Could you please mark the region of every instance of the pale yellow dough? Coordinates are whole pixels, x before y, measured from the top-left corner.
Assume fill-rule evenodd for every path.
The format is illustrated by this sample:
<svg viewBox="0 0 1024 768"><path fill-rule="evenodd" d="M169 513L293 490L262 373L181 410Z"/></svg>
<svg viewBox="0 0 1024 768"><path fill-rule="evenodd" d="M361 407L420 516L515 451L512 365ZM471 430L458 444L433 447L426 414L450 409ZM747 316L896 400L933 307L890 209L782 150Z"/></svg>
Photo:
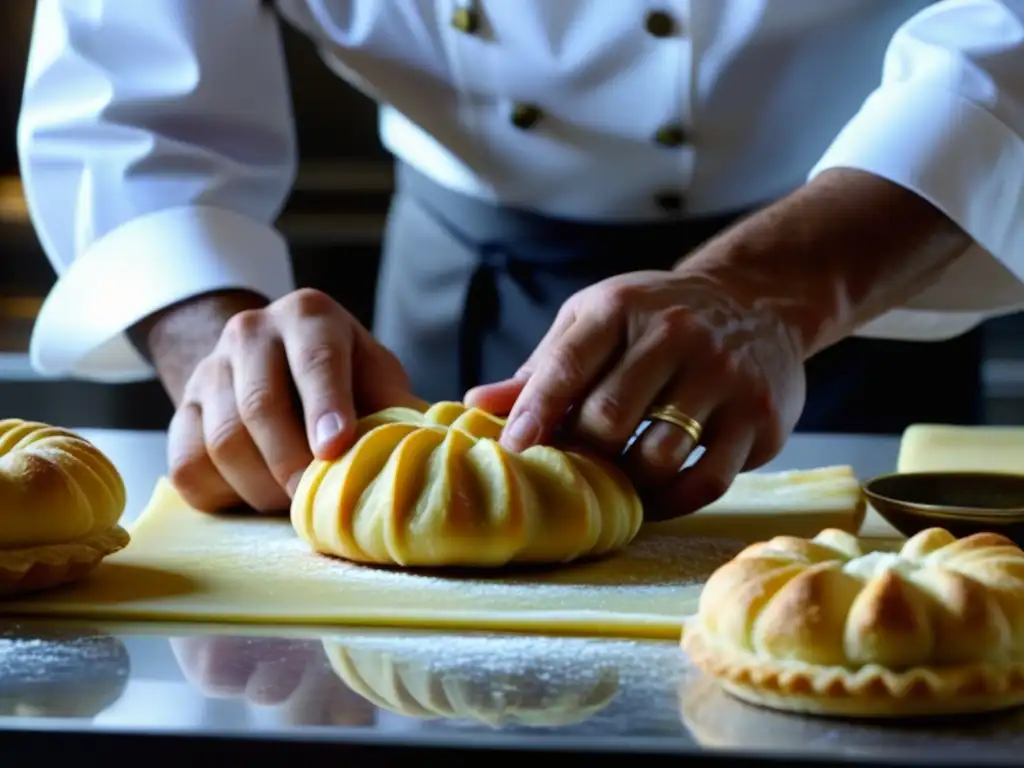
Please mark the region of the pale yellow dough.
<svg viewBox="0 0 1024 768"><path fill-rule="evenodd" d="M0 612L112 618L315 625L363 625L522 631L628 637L678 638L682 617L694 611L703 581L742 547L742 543L698 538L666 530L643 530L624 551L593 561L501 574L429 573L368 567L313 553L295 534L288 519L207 515L189 508L166 480L159 484L147 509L132 528L133 545L105 561L88 581L53 593L0 605ZM748 488L767 484L765 476L740 476L731 494L752 504L737 535L771 535L787 531L792 519L784 515L775 524L773 495L787 493L785 483L776 484L775 493L751 494ZM855 531L863 509L855 498L844 520ZM792 504L805 508L813 503L813 496L788 494ZM831 496L827 483L804 482L801 486Z"/></svg>
<svg viewBox="0 0 1024 768"><path fill-rule="evenodd" d="M866 717L953 714L1000 709L1024 703L1024 552L1006 538L987 532L959 539L942 529L928 529L909 539L898 552L865 553L855 537L840 531L824 531L811 540L784 536L750 546L711 576L701 596L698 614L686 624L682 644L694 663L738 698L775 708L815 713Z"/></svg>
<svg viewBox="0 0 1024 768"><path fill-rule="evenodd" d="M669 532L679 535L731 538L752 542L763 540L769 530L795 536L811 537L828 527L855 533L861 529L866 513L866 504L860 482L850 466L832 466L815 469L742 474L722 498L696 513L660 523L647 524L647 529Z"/></svg>
<svg viewBox="0 0 1024 768"><path fill-rule="evenodd" d="M927 424L915 424L905 431L901 442L897 471L903 472L956 471L974 471L1024 473L1024 428L1005 426L962 426Z"/></svg>
<svg viewBox="0 0 1024 768"><path fill-rule="evenodd" d="M106 556L124 547L129 541L128 535L118 524L127 500L121 475L106 456L89 442L69 431L39 423L8 419L0 421L0 595L5 596L43 589L78 579L90 571Z"/></svg>
<svg viewBox="0 0 1024 768"><path fill-rule="evenodd" d="M519 454L508 452L497 442L505 422L495 416L451 402L439 402L423 412L407 408L391 408L359 420L354 446L337 461L314 461L304 474L291 505L291 521L298 535L316 551L356 562L421 567L451 566L498 567L514 562L559 563L600 555L625 547L636 535L644 518L641 502L626 476L618 468L593 456L536 445Z"/></svg>

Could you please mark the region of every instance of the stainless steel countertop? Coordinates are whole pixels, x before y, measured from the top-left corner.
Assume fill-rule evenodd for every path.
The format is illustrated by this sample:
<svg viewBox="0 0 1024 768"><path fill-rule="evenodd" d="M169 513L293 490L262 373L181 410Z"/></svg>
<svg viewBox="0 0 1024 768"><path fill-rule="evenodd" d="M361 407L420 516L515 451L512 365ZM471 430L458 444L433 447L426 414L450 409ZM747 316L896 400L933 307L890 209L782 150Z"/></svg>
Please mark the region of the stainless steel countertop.
<svg viewBox="0 0 1024 768"><path fill-rule="evenodd" d="M117 624L0 620L0 724L5 746L15 734L105 734L116 745L141 733L168 736L161 750L204 734L236 737L239 748L260 739L289 740L291 750L317 742L373 743L405 747L429 745L502 748L631 750L651 755L690 753L689 761L716 756L736 761L736 749L766 758L879 761L937 765L956 759L972 765L1019 764L1024 742L1024 713L912 728L802 718L764 711L732 700L690 668L675 643L464 634L221 627L145 623ZM864 477L889 471L894 465L899 441L885 438L796 436L769 468L782 470L848 462ZM164 434L82 430L122 469L128 489L128 521L137 516L166 467Z"/></svg>

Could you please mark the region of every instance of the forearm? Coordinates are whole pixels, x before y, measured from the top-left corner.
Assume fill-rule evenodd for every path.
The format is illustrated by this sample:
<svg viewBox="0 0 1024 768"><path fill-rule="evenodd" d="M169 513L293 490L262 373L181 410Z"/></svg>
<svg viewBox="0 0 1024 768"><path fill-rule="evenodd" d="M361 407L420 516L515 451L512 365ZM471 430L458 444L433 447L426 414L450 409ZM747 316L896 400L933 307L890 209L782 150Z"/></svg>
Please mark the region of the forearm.
<svg viewBox="0 0 1024 768"><path fill-rule="evenodd" d="M241 311L265 307L269 302L260 295L247 291L234 290L211 293L189 299L167 308L144 319L131 328L128 333L132 341L153 363L160 379L175 405L180 402L185 385L198 363L214 349L226 324L231 317Z"/></svg>
<svg viewBox="0 0 1024 768"><path fill-rule="evenodd" d="M859 171L837 169L825 172L793 194L739 223L695 256L693 266L714 275L727 271L732 281L739 281L741 295L780 315L794 330L807 358L854 332L860 325L906 302L933 282L970 245L971 239L953 222L923 198L884 179Z"/></svg>

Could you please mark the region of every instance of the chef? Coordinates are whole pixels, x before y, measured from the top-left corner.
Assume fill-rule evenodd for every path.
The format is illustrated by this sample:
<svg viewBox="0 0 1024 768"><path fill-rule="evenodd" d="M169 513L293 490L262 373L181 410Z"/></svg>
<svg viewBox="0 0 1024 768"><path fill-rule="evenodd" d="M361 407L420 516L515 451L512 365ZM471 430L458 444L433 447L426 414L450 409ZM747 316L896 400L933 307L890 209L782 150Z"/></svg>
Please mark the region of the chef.
<svg viewBox="0 0 1024 768"><path fill-rule="evenodd" d="M649 516L683 515L718 498L738 473L769 461L792 430L897 432L911 421L971 422L977 419L979 321L1020 308L1024 291L1024 0L277 0L39 0L18 135L23 178L33 223L59 277L38 318L30 354L40 372L106 381L160 378L178 408L170 428L169 462L176 487L195 507L213 510L244 503L260 510L284 509L310 456L335 457L351 442L356 414L392 405L454 397L510 416L502 441L512 452L565 435L619 456L646 497ZM372 333L321 290L295 288L286 243L273 227L296 172L297 150L280 35L285 22L308 34L329 67L379 101L381 140L397 159L397 188L388 224Z"/></svg>

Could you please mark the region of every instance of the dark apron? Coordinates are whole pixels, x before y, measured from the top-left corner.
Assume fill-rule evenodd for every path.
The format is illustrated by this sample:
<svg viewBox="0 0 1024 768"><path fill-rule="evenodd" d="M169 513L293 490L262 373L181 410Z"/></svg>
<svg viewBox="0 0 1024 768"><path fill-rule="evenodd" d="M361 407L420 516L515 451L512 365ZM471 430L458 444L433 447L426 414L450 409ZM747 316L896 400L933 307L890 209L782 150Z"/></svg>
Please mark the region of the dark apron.
<svg viewBox="0 0 1024 768"><path fill-rule="evenodd" d="M374 333L404 362L418 395L429 401L459 400L470 386L508 379L530 354L553 321L561 304L576 292L599 281L629 271L666 269L737 219L739 214L652 224L597 224L555 220L530 212L497 206L444 189L410 168L398 164L396 191L389 216L377 293ZM978 331L947 342L917 343L848 338L807 362L808 400L797 430L815 432L898 433L913 422L979 423L981 412L981 345Z"/></svg>

